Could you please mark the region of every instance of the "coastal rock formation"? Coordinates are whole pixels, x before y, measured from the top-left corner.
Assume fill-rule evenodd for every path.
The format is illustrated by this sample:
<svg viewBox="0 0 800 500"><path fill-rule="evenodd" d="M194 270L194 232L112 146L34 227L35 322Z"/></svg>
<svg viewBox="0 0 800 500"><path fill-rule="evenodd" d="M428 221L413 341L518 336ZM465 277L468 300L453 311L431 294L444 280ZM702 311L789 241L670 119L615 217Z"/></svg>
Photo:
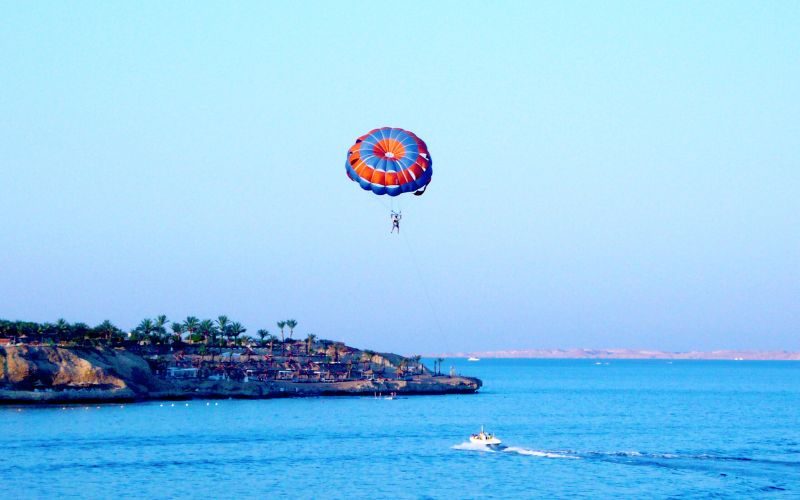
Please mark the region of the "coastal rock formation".
<svg viewBox="0 0 800 500"><path fill-rule="evenodd" d="M155 376L149 363L140 356L124 350L99 347L62 347L17 345L0 347L0 403L48 403L132 401L154 399L233 398L261 399L268 398L388 394L394 392L400 394L432 394L475 393L483 383L477 378L454 376L435 376L426 370L417 376L399 379L384 378L369 380L353 380L330 382L297 382L284 380L246 381L199 379L166 379ZM389 364L403 358L392 354L375 354L373 358L377 364Z"/></svg>
<svg viewBox="0 0 800 500"><path fill-rule="evenodd" d="M131 399L147 392L158 385L146 361L140 357L122 350L99 348L66 348L43 346L7 346L0 349L0 400L10 399L15 400L22 396L33 401L46 401L54 398L63 399Z"/></svg>

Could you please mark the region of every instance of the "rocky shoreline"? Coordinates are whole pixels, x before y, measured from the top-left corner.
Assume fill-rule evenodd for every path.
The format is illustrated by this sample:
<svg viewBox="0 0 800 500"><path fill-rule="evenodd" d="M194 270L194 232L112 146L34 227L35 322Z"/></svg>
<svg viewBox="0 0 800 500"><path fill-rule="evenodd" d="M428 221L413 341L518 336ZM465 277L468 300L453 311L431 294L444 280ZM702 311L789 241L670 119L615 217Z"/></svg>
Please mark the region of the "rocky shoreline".
<svg viewBox="0 0 800 500"><path fill-rule="evenodd" d="M403 379L353 380L335 382L252 381L194 379L165 379L155 376L146 360L140 356L121 349L90 347L7 346L0 349L0 404L35 404L112 403L155 400L217 399L259 399L331 396L372 396L376 394L421 395L467 394L476 392L482 385L481 380L471 377L422 374Z"/></svg>

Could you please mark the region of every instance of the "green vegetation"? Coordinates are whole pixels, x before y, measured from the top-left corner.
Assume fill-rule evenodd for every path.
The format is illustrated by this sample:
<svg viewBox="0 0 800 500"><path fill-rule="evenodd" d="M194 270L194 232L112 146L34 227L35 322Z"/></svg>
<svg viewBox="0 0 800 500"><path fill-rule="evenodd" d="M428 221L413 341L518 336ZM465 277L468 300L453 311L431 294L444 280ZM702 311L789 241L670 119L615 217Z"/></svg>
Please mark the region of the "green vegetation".
<svg viewBox="0 0 800 500"><path fill-rule="evenodd" d="M75 344L90 343L116 344L123 342L128 336L127 334L107 320L92 328L81 322L69 324L65 319L59 319L54 323L40 323L24 321L18 321L0 320L0 338L4 338L21 341L56 344L61 343ZM146 326L152 331L152 321Z"/></svg>
<svg viewBox="0 0 800 500"><path fill-rule="evenodd" d="M281 332L280 338L263 328L257 329L255 338L246 335L248 328L222 314L214 320L189 316L181 321L170 321L165 314L152 318L144 318L131 331L124 331L107 320L93 327L81 322L71 323L62 318L53 323L0 320L0 344L38 345L77 348L94 346L121 349L145 356L153 371L161 377L184 377L241 380L251 377L261 380L333 381L383 378L405 378L434 373L424 368L419 355L408 357L352 348L339 341L320 339L314 333L307 333L305 338L292 338L299 323L295 319L281 320L276 323ZM441 358L435 374L441 374Z"/></svg>
<svg viewBox="0 0 800 500"><path fill-rule="evenodd" d="M298 322L294 320L278 321L278 326L281 330L281 340L272 335L265 329L257 329L258 339L244 335L248 330L240 322L231 321L226 315L221 315L215 320L205 319L189 316L183 321L170 322L165 314L152 318L144 318L135 328L126 332L107 320L93 327L81 322L71 323L62 318L53 323L39 323L27 321L14 321L0 319L0 339L7 339L15 343L82 346L101 345L117 347L148 346L167 346L184 347L189 345L204 346L204 352L214 353L214 348L229 347L269 347L271 354L276 343L280 342L284 351L287 345L296 342L301 343L307 353L312 353L316 335L310 333L304 341L291 339ZM288 338L283 337L286 326L290 329Z"/></svg>

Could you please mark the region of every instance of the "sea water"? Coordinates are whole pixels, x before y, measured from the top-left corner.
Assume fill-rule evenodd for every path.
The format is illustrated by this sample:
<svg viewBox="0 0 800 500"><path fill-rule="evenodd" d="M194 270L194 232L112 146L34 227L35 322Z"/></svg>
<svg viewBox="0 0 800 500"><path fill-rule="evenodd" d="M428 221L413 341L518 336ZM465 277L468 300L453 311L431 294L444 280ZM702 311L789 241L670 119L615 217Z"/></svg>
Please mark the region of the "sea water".
<svg viewBox="0 0 800 500"><path fill-rule="evenodd" d="M630 497L800 497L800 362L557 360L445 360L443 367L483 378L484 388L476 395L419 396L390 400L367 397L169 402L45 407L0 407L0 474L5 498L58 497L155 497L252 498L277 497L328 498ZM483 425L502 439L506 448L494 449L469 444L468 437Z"/></svg>

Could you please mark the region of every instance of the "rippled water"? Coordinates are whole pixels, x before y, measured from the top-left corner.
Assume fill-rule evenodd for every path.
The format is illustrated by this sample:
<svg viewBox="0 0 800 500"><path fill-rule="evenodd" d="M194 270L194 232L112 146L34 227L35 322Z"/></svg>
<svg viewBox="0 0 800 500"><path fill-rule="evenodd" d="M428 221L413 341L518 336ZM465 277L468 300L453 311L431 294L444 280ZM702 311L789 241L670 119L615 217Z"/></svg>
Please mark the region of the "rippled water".
<svg viewBox="0 0 800 500"><path fill-rule="evenodd" d="M600 364L587 360L484 360L477 363L449 359L443 365L484 379L485 387L478 395L412 397L393 401L351 397L250 401L226 400L44 408L0 407L3 490L17 497L73 496L90 497L232 497L297 496L305 498L384 497L605 497L616 495L647 497L694 496L800 496L800 362L607 361ZM495 450L468 444L467 436L483 424L496 433L508 448Z"/></svg>

